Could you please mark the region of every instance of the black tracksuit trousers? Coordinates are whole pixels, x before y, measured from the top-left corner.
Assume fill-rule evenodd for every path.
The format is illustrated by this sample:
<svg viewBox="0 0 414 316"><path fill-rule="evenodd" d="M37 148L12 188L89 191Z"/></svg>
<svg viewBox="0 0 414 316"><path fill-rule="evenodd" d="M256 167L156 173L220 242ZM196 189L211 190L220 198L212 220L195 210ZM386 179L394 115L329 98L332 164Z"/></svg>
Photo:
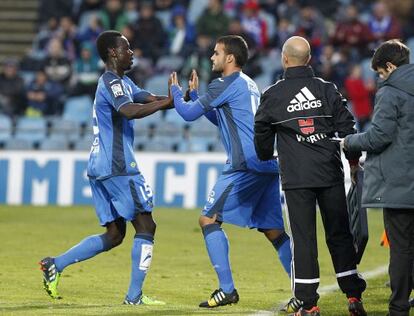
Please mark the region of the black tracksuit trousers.
<svg viewBox="0 0 414 316"><path fill-rule="evenodd" d="M317 290L319 283L319 272L316 227L316 202L318 202L325 231L326 242L332 259L339 287L349 297L359 298L366 287L366 283L356 271L356 259L352 236L350 232L344 185L340 184L329 187L285 190L292 243L292 284L295 297L304 302L304 308L309 309L317 304L319 297Z"/></svg>
<svg viewBox="0 0 414 316"><path fill-rule="evenodd" d="M390 259L389 270L391 290L392 292L389 305L389 316L408 316L410 308L408 301L413 287L412 275L414 260L414 209L398 209L384 208L384 225L389 240L390 248Z"/></svg>

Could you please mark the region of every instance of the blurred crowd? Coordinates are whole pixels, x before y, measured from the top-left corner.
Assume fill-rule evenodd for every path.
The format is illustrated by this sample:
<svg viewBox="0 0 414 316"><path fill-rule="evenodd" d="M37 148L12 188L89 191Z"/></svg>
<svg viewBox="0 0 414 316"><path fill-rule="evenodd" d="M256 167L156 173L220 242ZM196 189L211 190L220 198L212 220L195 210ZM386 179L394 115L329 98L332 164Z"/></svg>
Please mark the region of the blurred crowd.
<svg viewBox="0 0 414 316"><path fill-rule="evenodd" d="M312 45L312 64L318 76L335 83L349 100L361 130L369 124L373 105L372 99L376 84L374 75L369 73L369 60L373 50L380 42L392 38L400 38L408 42L414 35L414 9L412 0L377 1L323 0L154 0L40 0L38 31L26 56L22 60L8 59L3 62L0 77L0 111L14 118L25 116L33 117L62 114L64 101L70 96L89 95L93 98L97 81L103 70L103 65L99 60L95 46L96 37L104 30L115 29L124 34L130 42L135 58L132 70L128 74L138 85L149 88L146 83L152 77L176 67L183 80L187 78L193 68L197 69L200 79L207 84L212 78L210 58L215 39L224 34L237 34L243 36L250 47L250 59L244 70L249 75L269 85L281 75L280 54L281 45L289 36L298 35L306 37ZM166 61L180 60L172 65Z"/></svg>

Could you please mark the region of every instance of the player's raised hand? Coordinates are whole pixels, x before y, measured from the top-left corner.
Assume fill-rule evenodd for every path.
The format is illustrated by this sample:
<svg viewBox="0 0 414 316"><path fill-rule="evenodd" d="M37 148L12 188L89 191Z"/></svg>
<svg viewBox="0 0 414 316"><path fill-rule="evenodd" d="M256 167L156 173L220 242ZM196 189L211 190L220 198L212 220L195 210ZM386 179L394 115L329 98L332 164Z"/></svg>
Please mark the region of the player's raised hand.
<svg viewBox="0 0 414 316"><path fill-rule="evenodd" d="M173 72L170 77L171 79L171 85L175 85L179 87L180 89L181 87L178 80L178 76L176 72Z"/></svg>
<svg viewBox="0 0 414 316"><path fill-rule="evenodd" d="M199 81L197 73L195 69L193 69L191 73L189 83L189 87L190 91L193 90L198 90L199 85Z"/></svg>
<svg viewBox="0 0 414 316"><path fill-rule="evenodd" d="M171 100L172 98L171 89L172 81L172 77L170 74L168 81L168 96Z"/></svg>

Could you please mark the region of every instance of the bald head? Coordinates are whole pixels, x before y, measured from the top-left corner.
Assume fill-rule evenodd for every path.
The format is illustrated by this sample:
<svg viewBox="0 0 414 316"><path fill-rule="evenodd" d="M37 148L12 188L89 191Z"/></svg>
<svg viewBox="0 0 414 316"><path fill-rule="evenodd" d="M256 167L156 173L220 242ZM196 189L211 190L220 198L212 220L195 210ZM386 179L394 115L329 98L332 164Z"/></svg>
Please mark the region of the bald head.
<svg viewBox="0 0 414 316"><path fill-rule="evenodd" d="M310 47L309 43L305 38L298 36L293 36L288 39L284 44L282 50L284 61L286 67L301 66L305 65L309 62L310 56Z"/></svg>

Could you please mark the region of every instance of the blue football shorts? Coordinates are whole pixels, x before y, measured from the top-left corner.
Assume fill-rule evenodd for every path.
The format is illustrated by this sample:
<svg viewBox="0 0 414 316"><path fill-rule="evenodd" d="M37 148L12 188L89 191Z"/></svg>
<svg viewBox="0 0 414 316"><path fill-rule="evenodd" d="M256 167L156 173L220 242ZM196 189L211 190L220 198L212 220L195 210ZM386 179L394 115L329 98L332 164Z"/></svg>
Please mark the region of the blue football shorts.
<svg viewBox="0 0 414 316"><path fill-rule="evenodd" d="M118 218L121 217L128 221L135 219L138 213L147 212L152 212L153 206L152 190L145 181L144 177L140 174L135 175L115 176L103 180L89 179L96 213L101 225L104 226Z"/></svg>
<svg viewBox="0 0 414 316"><path fill-rule="evenodd" d="M260 230L273 229L278 229L283 230L284 228L280 197L279 178L277 174L260 174L249 172L235 172L233 173L220 175L214 187L208 196L206 204L201 214L210 217L217 215L217 221L233 224L243 227L256 228Z"/></svg>

